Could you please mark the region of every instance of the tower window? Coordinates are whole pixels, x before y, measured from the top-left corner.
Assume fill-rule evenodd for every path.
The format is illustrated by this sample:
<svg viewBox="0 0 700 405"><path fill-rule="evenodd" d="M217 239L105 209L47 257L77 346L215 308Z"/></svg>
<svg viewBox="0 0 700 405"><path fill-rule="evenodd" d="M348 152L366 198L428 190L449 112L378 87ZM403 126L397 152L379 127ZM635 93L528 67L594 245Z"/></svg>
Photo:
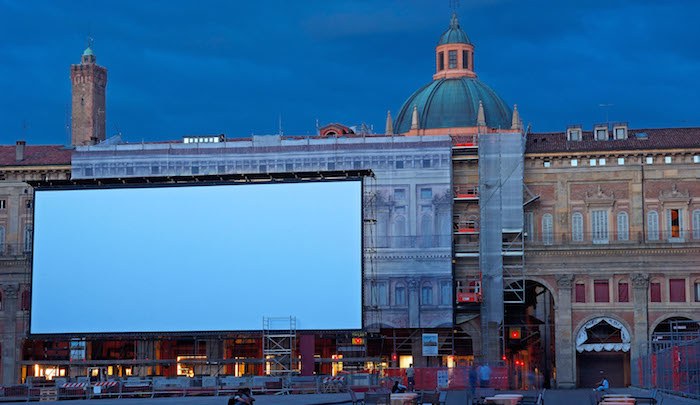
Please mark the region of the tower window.
<svg viewBox="0 0 700 405"><path fill-rule="evenodd" d="M439 52L438 55L438 70L440 71L444 70L444 52Z"/></svg>
<svg viewBox="0 0 700 405"><path fill-rule="evenodd" d="M449 69L453 69L457 68L457 51L455 50L450 50L448 53L448 57L449 59L448 64Z"/></svg>
<svg viewBox="0 0 700 405"><path fill-rule="evenodd" d="M469 69L469 57L468 50L467 52L466 50L462 52L462 65L463 69Z"/></svg>

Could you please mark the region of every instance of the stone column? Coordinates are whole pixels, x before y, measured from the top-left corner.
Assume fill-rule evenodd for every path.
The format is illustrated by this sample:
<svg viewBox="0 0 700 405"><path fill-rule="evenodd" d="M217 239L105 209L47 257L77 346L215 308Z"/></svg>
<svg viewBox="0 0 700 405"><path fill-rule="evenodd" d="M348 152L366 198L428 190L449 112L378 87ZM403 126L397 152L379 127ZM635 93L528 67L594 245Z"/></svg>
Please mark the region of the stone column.
<svg viewBox="0 0 700 405"><path fill-rule="evenodd" d="M416 328L420 327L420 297L419 295L420 283L418 279L408 279L408 290L409 320L409 327Z"/></svg>
<svg viewBox="0 0 700 405"><path fill-rule="evenodd" d="M637 359L649 353L649 342L648 301L649 275L642 273L635 273L631 275L632 287L632 300L634 307L634 318L633 329L631 332L631 348L630 352L631 364L631 370L633 377L638 372L637 365Z"/></svg>
<svg viewBox="0 0 700 405"><path fill-rule="evenodd" d="M18 383L18 355L16 330L19 286L16 284L3 285L3 294L4 326L4 332L2 342L2 382L4 386L13 385Z"/></svg>
<svg viewBox="0 0 700 405"><path fill-rule="evenodd" d="M574 365L575 363L575 355L572 320L572 291L574 276L562 274L556 276L557 286L557 299L555 305L555 344L557 375L557 388L569 389L575 388L576 384Z"/></svg>

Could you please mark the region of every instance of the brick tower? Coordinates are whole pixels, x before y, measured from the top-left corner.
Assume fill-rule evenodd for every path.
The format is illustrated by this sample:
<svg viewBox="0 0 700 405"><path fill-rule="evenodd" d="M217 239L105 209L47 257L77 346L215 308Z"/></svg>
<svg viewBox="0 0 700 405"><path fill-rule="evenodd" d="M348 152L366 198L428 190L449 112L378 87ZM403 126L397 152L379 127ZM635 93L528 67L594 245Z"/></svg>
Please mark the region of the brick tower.
<svg viewBox="0 0 700 405"><path fill-rule="evenodd" d="M72 99L71 142L73 146L94 144L105 140L105 125L106 109L105 94L107 79L107 69L96 64L96 58L90 45L83 53L80 64L71 64Z"/></svg>

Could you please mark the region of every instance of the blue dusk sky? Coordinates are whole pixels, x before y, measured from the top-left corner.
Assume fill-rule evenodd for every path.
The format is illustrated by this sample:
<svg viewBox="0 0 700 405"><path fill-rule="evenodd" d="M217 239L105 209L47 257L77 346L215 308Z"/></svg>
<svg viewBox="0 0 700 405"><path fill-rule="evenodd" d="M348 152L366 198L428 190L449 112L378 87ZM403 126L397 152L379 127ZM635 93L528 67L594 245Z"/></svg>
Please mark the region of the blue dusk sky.
<svg viewBox="0 0 700 405"><path fill-rule="evenodd" d="M118 1L52 0L0 0L0 143L9 144L22 137L30 143L66 143L70 100L69 64L78 62L90 34L99 63L109 69L107 96L107 135L120 131L129 142L180 139L183 135L224 133L230 137L276 133L280 115L285 135L314 135L316 123L369 124L382 133L387 109L396 116L402 103L415 90L430 81L434 70L434 47L441 33L447 28L451 12L449 0L364 0L232 1L122 0ZM632 128L700 126L696 99L700 93L700 23L700 1L662 1L588 0L582 1L460 0L457 9L461 24L476 47L475 66L480 79L497 91L509 105L517 103L525 124L531 123L534 131L558 131L570 124L583 124L586 129L606 120L628 122Z"/></svg>

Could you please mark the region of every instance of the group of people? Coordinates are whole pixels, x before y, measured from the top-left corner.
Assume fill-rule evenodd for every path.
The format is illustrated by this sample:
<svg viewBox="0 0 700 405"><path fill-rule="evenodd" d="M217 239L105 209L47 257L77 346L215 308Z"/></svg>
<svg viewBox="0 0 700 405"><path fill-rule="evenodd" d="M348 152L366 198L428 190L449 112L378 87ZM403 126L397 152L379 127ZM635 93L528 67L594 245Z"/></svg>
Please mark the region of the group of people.
<svg viewBox="0 0 700 405"><path fill-rule="evenodd" d="M252 396L251 389L249 388L241 388L235 393L233 397L229 398L228 405L253 405L255 400Z"/></svg>

